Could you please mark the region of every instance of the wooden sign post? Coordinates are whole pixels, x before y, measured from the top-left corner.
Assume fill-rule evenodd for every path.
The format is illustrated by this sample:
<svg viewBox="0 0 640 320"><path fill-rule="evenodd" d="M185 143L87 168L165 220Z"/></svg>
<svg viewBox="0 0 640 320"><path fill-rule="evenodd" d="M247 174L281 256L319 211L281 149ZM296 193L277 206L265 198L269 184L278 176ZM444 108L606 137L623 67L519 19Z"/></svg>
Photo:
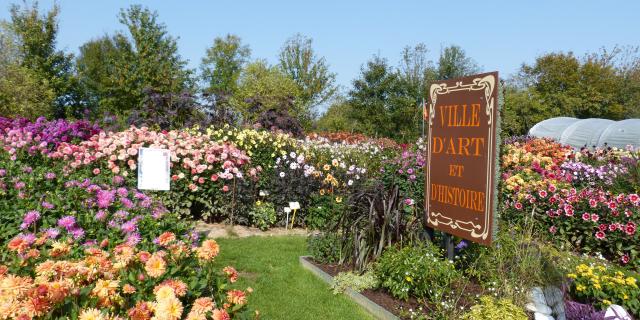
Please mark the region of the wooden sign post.
<svg viewBox="0 0 640 320"><path fill-rule="evenodd" d="M498 72L493 72L433 83L430 88L427 113L428 130L427 169L425 173L426 184L425 191L427 221L429 226L443 232L485 245L490 245L493 239L494 229L495 191L497 183L496 176L496 155L498 148ZM447 248L453 258L453 244L449 236Z"/></svg>

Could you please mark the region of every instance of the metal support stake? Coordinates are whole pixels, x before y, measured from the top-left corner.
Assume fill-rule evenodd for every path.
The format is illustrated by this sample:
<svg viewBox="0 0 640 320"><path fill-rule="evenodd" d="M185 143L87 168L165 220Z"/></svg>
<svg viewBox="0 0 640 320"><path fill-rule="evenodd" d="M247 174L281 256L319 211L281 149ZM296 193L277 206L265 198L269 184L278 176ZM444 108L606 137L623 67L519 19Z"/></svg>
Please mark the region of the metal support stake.
<svg viewBox="0 0 640 320"><path fill-rule="evenodd" d="M454 251L453 236L449 234L445 233L443 233L443 245L446 251L448 260L454 260Z"/></svg>

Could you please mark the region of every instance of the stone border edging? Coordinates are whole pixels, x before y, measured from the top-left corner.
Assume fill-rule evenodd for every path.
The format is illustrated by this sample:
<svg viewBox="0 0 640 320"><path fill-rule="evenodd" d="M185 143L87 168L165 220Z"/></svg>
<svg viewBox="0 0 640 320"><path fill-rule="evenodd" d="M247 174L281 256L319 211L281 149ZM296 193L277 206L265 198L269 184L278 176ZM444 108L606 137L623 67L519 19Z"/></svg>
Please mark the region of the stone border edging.
<svg viewBox="0 0 640 320"><path fill-rule="evenodd" d="M363 295L348 288L343 292L377 319L384 320L401 320L393 314L367 298ZM300 256L299 260L302 266L317 276L330 285L332 284L332 277L328 274L308 261L307 258L312 258L309 256Z"/></svg>

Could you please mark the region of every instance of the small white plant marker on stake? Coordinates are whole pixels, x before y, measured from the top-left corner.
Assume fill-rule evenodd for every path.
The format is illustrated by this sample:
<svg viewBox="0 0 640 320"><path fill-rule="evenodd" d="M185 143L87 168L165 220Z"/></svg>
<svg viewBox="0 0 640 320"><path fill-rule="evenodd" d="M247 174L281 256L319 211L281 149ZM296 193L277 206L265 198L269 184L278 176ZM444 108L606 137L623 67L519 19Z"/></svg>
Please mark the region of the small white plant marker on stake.
<svg viewBox="0 0 640 320"><path fill-rule="evenodd" d="M289 202L289 206L292 211L293 209L293 214L291 222L291 228L292 230L294 225L296 213L299 208L300 210L300 206L299 202Z"/></svg>
<svg viewBox="0 0 640 320"><path fill-rule="evenodd" d="M289 213L291 212L291 208L290 207L286 207L285 206L284 211L286 214L286 218L285 229L288 229L289 219Z"/></svg>

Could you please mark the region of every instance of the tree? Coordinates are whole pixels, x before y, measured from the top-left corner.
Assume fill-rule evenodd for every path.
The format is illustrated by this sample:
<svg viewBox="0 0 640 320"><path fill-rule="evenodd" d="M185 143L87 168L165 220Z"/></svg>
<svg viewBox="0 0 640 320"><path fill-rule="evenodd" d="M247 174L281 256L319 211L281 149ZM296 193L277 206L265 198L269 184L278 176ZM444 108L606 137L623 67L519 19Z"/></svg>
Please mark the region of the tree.
<svg viewBox="0 0 640 320"><path fill-rule="evenodd" d="M350 131L354 131L354 122L350 117L353 109L346 99L340 97L335 100L316 122L316 126L318 130L331 132Z"/></svg>
<svg viewBox="0 0 640 320"><path fill-rule="evenodd" d="M464 76L477 73L479 72L479 68L474 60L466 55L466 53L460 46L452 45L445 48L441 51L438 63L438 79L450 79Z"/></svg>
<svg viewBox="0 0 640 320"><path fill-rule="evenodd" d="M0 115L7 117L24 117L34 119L39 116L49 116L52 110L51 107L55 99L55 93L49 86L45 79L40 78L36 72L21 65L21 58L17 36L15 35L6 22L0 22Z"/></svg>
<svg viewBox="0 0 640 320"><path fill-rule="evenodd" d="M603 52L590 54L580 60L571 53L550 53L537 58L533 65L523 65L520 72L521 82L532 91L536 93L535 97L555 112L554 116L561 115L582 118L600 117L615 120L623 119L638 108L635 98L640 91L636 81L636 90L624 91L629 88L633 88L633 80L629 85L629 79L614 63L613 58L604 50Z"/></svg>
<svg viewBox="0 0 640 320"><path fill-rule="evenodd" d="M383 136L406 141L414 138L418 135L419 127L416 120L419 113L416 99L410 95L406 83L400 79L398 73L389 66L386 59L375 56L362 67L360 77L353 82L353 88L349 93L349 104L352 109L349 117L355 121L355 127L357 131L373 136Z"/></svg>
<svg viewBox="0 0 640 320"><path fill-rule="evenodd" d="M399 76L409 86L412 97L413 95L418 101L428 96L428 86L437 78L437 71L432 61L428 60L427 55L429 51L425 44L420 43L413 47L407 46L403 49L401 55L402 57L398 68Z"/></svg>
<svg viewBox="0 0 640 320"><path fill-rule="evenodd" d="M125 103L127 95L126 88L119 87L116 78L115 67L118 60L133 56L132 47L126 38L105 35L99 38L91 40L80 47L78 56L76 59L76 68L79 81L84 93L85 100L90 109L98 112L102 112L111 110L124 109L125 107L114 107Z"/></svg>
<svg viewBox="0 0 640 320"><path fill-rule="evenodd" d="M280 67L285 74L295 81L300 89L300 102L306 108L307 117L315 117L314 108L326 102L334 96L337 90L335 83L336 74L329 71L329 67L324 57L317 57L312 47L312 39L299 34L297 34L287 40L281 49L279 57Z"/></svg>
<svg viewBox="0 0 640 320"><path fill-rule="evenodd" d="M532 65L523 64L518 75L511 80L511 85L506 89L503 125L503 130L511 134L524 134L536 123L548 118L560 116L567 116L581 118L603 118L618 120L640 114L640 59L637 48L615 48L610 51L603 49L595 53L588 54L581 59L570 53L551 53L538 57Z"/></svg>
<svg viewBox="0 0 640 320"><path fill-rule="evenodd" d="M504 94L504 104L501 110L501 135L503 138L511 136L517 136L526 134L531 127L537 123L548 118L555 116L556 114L549 106L542 103L535 92L525 89L519 88L511 84L506 84L502 90Z"/></svg>
<svg viewBox="0 0 640 320"><path fill-rule="evenodd" d="M141 108L150 91L159 96L178 96L184 93L193 91L194 83L191 70L186 69L186 61L182 59L178 52L176 39L169 35L164 24L158 22L158 14L137 4L125 9L121 9L118 19L127 29L128 33L119 32L112 36L107 35L90 41L81 46L79 56L76 61L80 82L85 91L88 104L97 108L98 113L115 115L122 124L134 109Z"/></svg>
<svg viewBox="0 0 640 320"><path fill-rule="evenodd" d="M253 124L263 112L270 110L286 110L288 114L296 118L304 125L309 126L310 120L304 109L296 99L300 94L299 89L295 82L286 75L276 66L269 66L264 60L258 60L247 65L240 76L238 88L235 95L231 97L230 104L242 115L243 121L247 124Z"/></svg>
<svg viewBox="0 0 640 320"><path fill-rule="evenodd" d="M251 53L249 46L243 45L239 36L228 34L223 38L219 37L215 38L213 46L207 49L206 56L202 59L201 68L201 76L207 83L207 87L204 91L210 93L217 95L232 95L236 90L241 71L248 61Z"/></svg>
<svg viewBox="0 0 640 320"><path fill-rule="evenodd" d="M37 3L33 3L31 7L25 4L24 8L14 4L10 8L11 22L9 27L16 36L20 58L19 61L22 71L15 70L14 76L20 75L29 84L45 83L48 85L43 90L51 89L55 97L50 112L41 112L58 117L63 117L67 115L77 114L82 107L78 99L79 97L76 80L73 75L72 55L56 49L56 39L58 30L57 19L60 8L55 4L52 9L44 15L40 14ZM46 100L48 95L46 94L40 97ZM32 99L37 97L29 94Z"/></svg>

